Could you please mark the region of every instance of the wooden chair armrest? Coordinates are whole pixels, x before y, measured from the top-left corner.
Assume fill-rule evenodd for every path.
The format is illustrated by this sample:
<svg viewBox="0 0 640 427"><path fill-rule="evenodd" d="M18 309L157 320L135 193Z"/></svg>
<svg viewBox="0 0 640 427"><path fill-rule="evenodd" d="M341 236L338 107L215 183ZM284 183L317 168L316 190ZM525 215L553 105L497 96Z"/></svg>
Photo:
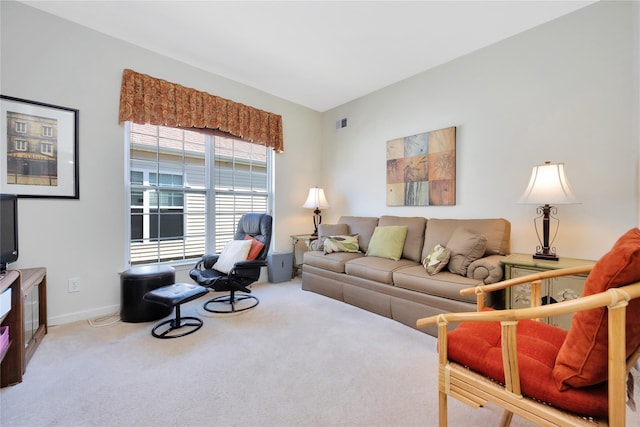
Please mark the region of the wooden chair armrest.
<svg viewBox="0 0 640 427"><path fill-rule="evenodd" d="M544 271L506 280L492 284L484 285L463 289L460 292L461 295L468 295L493 292L494 291L508 288L515 285L563 276L589 273L592 269L594 265L586 265L584 266L572 267L568 268Z"/></svg>
<svg viewBox="0 0 640 427"><path fill-rule="evenodd" d="M514 321L554 316L608 306L613 306L623 300L628 300L640 297L640 281L620 288L613 288L597 294L538 307L502 310L475 312L449 313L418 319L416 325L420 328L441 323L454 323L468 321L481 322Z"/></svg>

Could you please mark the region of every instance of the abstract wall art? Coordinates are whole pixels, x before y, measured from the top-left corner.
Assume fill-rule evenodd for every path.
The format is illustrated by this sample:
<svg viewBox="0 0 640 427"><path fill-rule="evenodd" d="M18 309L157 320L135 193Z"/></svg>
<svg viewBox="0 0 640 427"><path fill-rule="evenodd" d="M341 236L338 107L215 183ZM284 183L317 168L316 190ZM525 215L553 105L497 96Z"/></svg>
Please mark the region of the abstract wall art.
<svg viewBox="0 0 640 427"><path fill-rule="evenodd" d="M387 141L387 206L416 206L439 205L455 205L456 199L456 127L450 127Z"/></svg>

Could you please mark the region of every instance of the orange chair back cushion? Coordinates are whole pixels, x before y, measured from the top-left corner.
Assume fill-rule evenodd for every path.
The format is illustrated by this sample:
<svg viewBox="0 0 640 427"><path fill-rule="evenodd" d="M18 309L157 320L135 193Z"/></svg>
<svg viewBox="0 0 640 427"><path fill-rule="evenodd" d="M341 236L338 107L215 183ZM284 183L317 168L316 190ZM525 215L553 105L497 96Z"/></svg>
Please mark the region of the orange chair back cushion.
<svg viewBox="0 0 640 427"><path fill-rule="evenodd" d="M255 260L258 256L262 250L265 244L261 242L249 235L246 235L244 240L251 240L252 242L251 247L247 256L247 260Z"/></svg>
<svg viewBox="0 0 640 427"><path fill-rule="evenodd" d="M576 313L566 339L559 352L553 370L553 376L559 390L565 390L570 387L585 387L606 381L608 374L608 316L605 307ZM597 262L585 282L583 296L595 294L610 288L619 287L640 281L640 229L634 228L620 237L611 250ZM640 344L640 298L630 301L626 311L626 354L627 358Z"/></svg>

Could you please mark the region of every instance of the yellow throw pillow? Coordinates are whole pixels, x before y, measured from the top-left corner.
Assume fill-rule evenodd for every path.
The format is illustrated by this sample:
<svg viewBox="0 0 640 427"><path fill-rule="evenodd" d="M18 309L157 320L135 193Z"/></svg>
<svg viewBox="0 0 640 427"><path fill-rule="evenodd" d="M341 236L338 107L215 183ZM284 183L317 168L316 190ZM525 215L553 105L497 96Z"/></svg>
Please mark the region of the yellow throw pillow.
<svg viewBox="0 0 640 427"><path fill-rule="evenodd" d="M391 259L398 261L401 258L408 230L408 226L380 226L376 227L369 243L368 249L365 255Z"/></svg>

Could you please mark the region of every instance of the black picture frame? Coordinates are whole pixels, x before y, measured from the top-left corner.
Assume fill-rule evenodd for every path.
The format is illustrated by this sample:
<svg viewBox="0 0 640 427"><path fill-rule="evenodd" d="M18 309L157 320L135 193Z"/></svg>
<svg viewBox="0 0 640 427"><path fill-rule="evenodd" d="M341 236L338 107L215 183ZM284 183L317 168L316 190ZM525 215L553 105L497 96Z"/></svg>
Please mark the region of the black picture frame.
<svg viewBox="0 0 640 427"><path fill-rule="evenodd" d="M79 199L79 156L78 147L79 125L79 110L75 109L7 96L0 94L0 193L15 194L21 198L46 198Z"/></svg>

